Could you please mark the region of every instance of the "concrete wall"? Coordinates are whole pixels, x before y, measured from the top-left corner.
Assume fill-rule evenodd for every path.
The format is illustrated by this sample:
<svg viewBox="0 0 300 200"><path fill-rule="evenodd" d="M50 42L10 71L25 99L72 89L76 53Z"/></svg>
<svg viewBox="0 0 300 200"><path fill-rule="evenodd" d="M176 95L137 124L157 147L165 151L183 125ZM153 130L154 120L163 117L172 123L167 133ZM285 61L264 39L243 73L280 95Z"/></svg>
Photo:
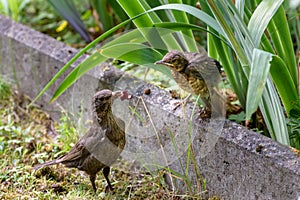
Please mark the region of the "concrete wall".
<svg viewBox="0 0 300 200"><path fill-rule="evenodd" d="M90 118L90 110L91 98L95 91L102 88L121 89L127 89L134 97L132 101L114 102L114 112L126 122L127 144L122 157L129 162L134 160L145 167L155 170L159 165L164 166L168 165L174 171L184 175L186 170L185 165L189 163L187 176L190 181L191 189L196 193L204 190L200 188L205 187L209 195L216 195L224 199L297 199L300 195L300 157L291 148L278 144L272 140L229 121L218 118L207 120L203 120L198 117L199 110L193 110L193 105L187 105L186 109L180 108L174 111L173 106L174 101L167 92L135 78L124 74L107 63L103 63L83 76L52 105L47 103L57 87L66 75L59 79L47 92L38 103L57 120L61 107L71 112L75 115L80 111L84 111L85 120ZM5 17L0 16L0 72L7 79L16 81L22 91L31 97L35 97L38 93L53 76L78 51L51 38L24 26L13 22ZM166 176L167 181L178 189L183 191L189 188L183 178L175 180L173 176ZM187 148L192 141L192 159L187 159ZM139 116L131 114L130 107L135 109ZM148 96L143 91L149 87L151 92ZM192 115L192 124L188 122ZM82 61L86 56L81 57Z"/></svg>

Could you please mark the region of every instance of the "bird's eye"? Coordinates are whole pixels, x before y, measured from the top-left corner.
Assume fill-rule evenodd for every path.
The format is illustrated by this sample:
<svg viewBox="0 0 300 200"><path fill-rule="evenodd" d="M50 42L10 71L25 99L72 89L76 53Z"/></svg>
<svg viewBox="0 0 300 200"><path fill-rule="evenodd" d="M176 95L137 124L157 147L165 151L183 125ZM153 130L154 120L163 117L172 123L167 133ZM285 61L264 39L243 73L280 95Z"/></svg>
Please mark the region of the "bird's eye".
<svg viewBox="0 0 300 200"><path fill-rule="evenodd" d="M99 99L100 101L104 101L105 99L105 97L100 97Z"/></svg>
<svg viewBox="0 0 300 200"><path fill-rule="evenodd" d="M95 101L95 105L98 106L102 104L101 100L100 99L96 99Z"/></svg>

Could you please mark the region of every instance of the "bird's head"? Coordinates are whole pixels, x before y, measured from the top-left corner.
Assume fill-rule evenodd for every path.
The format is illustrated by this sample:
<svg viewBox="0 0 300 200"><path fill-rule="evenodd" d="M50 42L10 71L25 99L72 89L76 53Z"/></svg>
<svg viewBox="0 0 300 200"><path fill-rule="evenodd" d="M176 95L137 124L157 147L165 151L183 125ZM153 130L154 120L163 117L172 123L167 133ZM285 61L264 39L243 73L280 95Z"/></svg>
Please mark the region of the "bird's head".
<svg viewBox="0 0 300 200"><path fill-rule="evenodd" d="M113 92L110 90L105 89L98 92L94 95L93 102L93 106L95 111L99 114L103 112L105 113L109 111L111 111L111 107L113 100L122 95L122 91L117 91Z"/></svg>
<svg viewBox="0 0 300 200"><path fill-rule="evenodd" d="M189 62L183 53L177 50L172 50L165 55L162 60L155 62L155 64L161 64L166 66L175 71L180 72L184 70L187 66Z"/></svg>

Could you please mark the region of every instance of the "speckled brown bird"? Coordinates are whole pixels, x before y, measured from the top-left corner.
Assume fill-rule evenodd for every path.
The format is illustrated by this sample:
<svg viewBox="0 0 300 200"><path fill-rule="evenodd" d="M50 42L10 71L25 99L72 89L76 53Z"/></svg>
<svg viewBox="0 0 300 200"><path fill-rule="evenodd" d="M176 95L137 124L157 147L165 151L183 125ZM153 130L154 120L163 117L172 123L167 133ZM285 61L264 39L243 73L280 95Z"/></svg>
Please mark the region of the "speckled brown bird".
<svg viewBox="0 0 300 200"><path fill-rule="evenodd" d="M219 74L221 66L220 66L219 62L209 57L208 57L206 53L199 53L197 52L193 53L187 52L183 52L176 50L172 50L165 55L161 61L158 61L154 64L161 64L166 66L170 68L173 78L182 89L192 94L200 95L201 98L206 106L206 107L211 108L210 93L212 93L212 88L217 86L220 80L220 76Z"/></svg>
<svg viewBox="0 0 300 200"><path fill-rule="evenodd" d="M110 167L115 161L117 159L124 148L126 142L124 129L125 125L124 122L113 115L111 105L112 107L113 100L119 97L124 99L122 91L113 92L109 90L101 90L94 95L93 102L94 124L89 130L68 153L56 159L33 167L36 170L42 167L61 163L70 168L76 168L87 173L89 176L94 190L96 193L96 188L95 184L96 174L102 169L103 173L108 185L108 189L112 190L113 189L108 177L110 171Z"/></svg>

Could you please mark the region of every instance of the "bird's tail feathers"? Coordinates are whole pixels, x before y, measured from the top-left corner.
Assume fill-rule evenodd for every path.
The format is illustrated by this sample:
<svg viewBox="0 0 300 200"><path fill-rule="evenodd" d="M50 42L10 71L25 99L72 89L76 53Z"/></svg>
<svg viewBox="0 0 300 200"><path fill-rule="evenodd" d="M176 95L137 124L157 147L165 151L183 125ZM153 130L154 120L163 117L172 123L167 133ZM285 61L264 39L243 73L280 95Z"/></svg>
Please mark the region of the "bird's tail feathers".
<svg viewBox="0 0 300 200"><path fill-rule="evenodd" d="M56 159L54 160L40 164L33 166L33 170L37 170L46 166L48 166L58 164L60 163L59 160Z"/></svg>

